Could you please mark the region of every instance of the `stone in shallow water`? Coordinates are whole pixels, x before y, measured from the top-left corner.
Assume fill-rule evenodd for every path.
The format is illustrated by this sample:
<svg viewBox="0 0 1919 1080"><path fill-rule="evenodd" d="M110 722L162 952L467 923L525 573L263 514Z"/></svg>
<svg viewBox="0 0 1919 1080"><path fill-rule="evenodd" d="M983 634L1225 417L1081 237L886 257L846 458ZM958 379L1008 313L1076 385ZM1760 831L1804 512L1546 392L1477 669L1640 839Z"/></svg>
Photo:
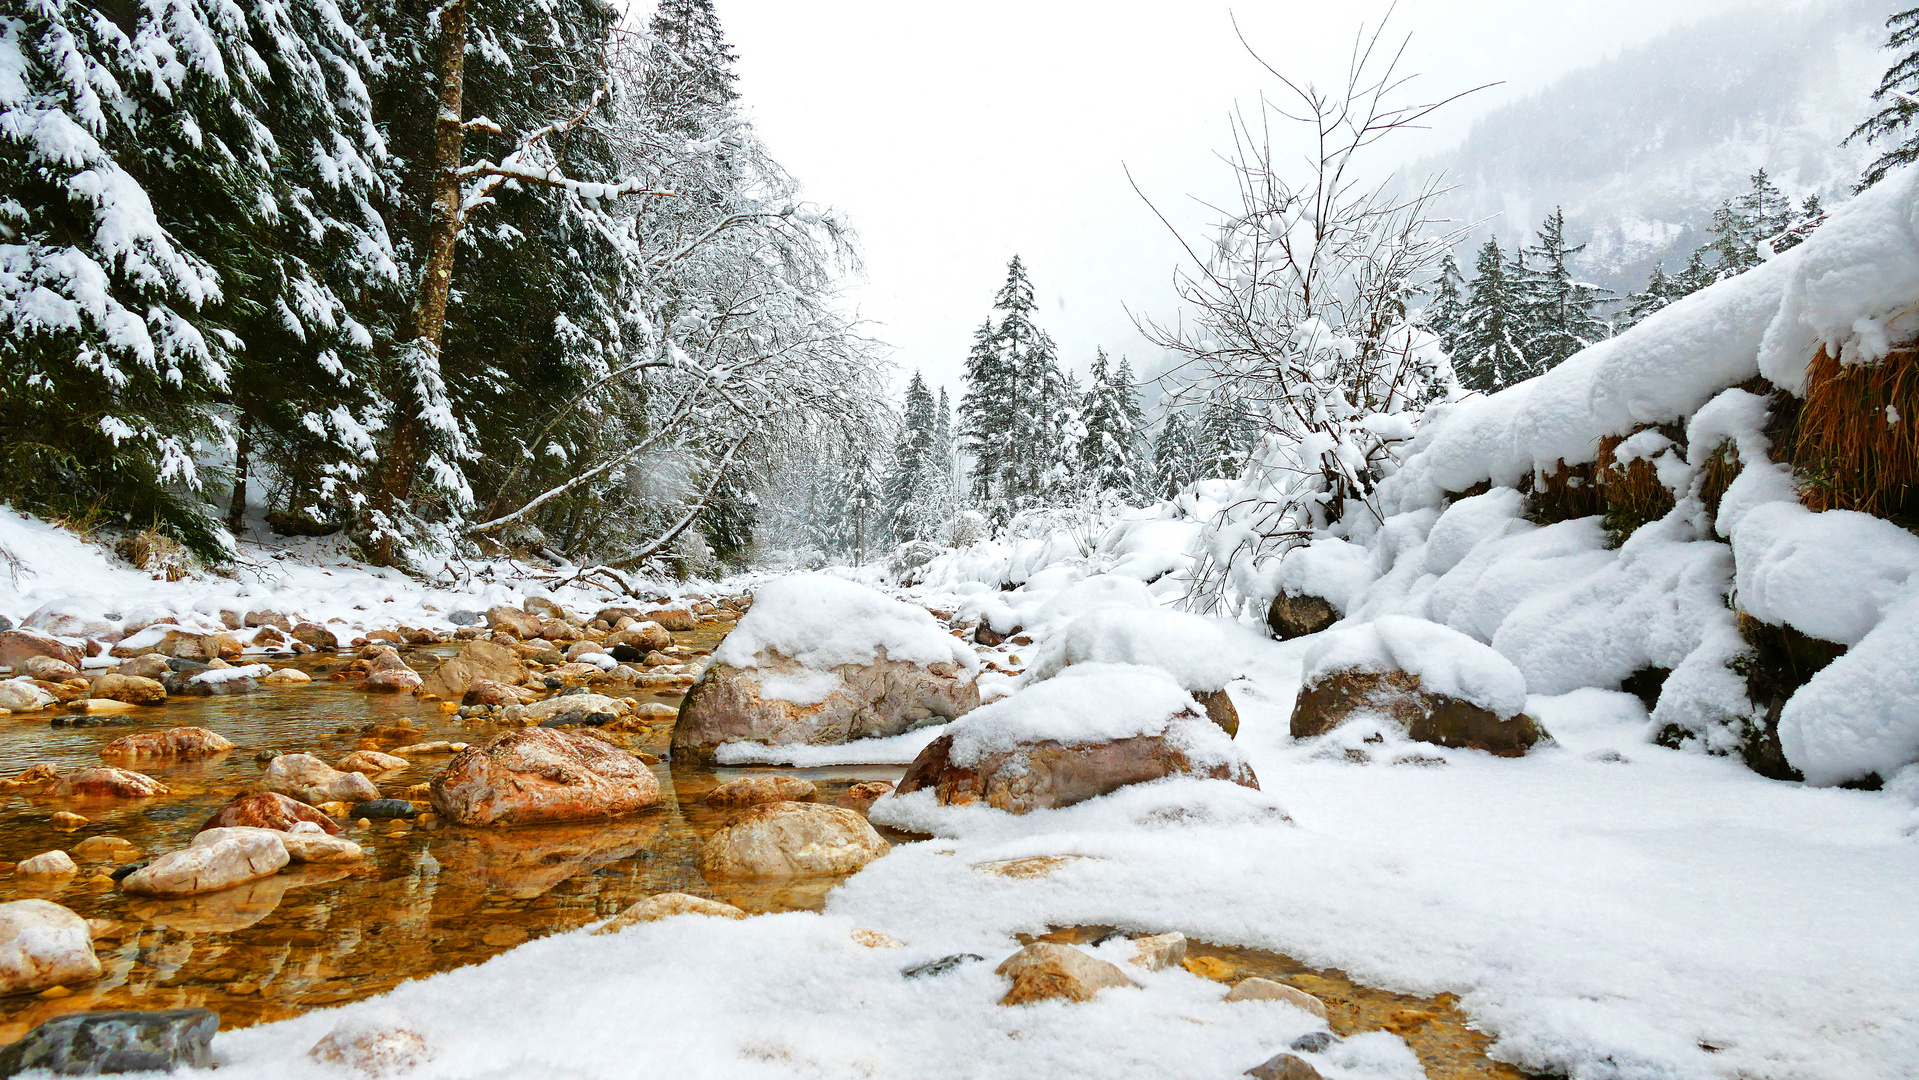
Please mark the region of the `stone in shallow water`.
<svg viewBox="0 0 1919 1080"><path fill-rule="evenodd" d="M1238 983L1223 999L1230 1002L1264 1000L1281 1001L1302 1009L1323 1020L1327 1017L1325 1006L1319 999L1308 993L1286 984L1259 977L1250 977Z"/></svg>
<svg viewBox="0 0 1919 1080"><path fill-rule="evenodd" d="M782 775L741 777L719 785L706 796L705 803L718 807L742 807L774 802L811 800L816 794L816 785L804 778Z"/></svg>
<svg viewBox="0 0 1919 1080"><path fill-rule="evenodd" d="M208 830L208 834L218 834L201 843L198 838L192 846L163 856L122 880L121 888L130 894L163 897L184 896L210 892L276 873L291 860L285 844L273 830L249 828Z"/></svg>
<svg viewBox="0 0 1919 1080"><path fill-rule="evenodd" d="M1290 1043L1290 1049L1301 1052L1310 1053L1321 1053L1336 1041L1336 1037L1327 1031L1315 1031L1302 1036Z"/></svg>
<svg viewBox="0 0 1919 1080"><path fill-rule="evenodd" d="M392 798L381 798L361 802L353 806L347 815L354 819L366 818L370 820L411 819L417 816L418 811L410 801Z"/></svg>
<svg viewBox="0 0 1919 1080"><path fill-rule="evenodd" d="M709 878L772 878L852 873L890 851L890 845L857 813L843 808L791 801L755 805L735 817L706 843L699 857L699 870Z"/></svg>
<svg viewBox="0 0 1919 1080"><path fill-rule="evenodd" d="M263 783L268 789L313 805L334 801L358 802L380 797L377 788L363 773L337 771L312 754L297 753L278 756L269 764Z"/></svg>
<svg viewBox="0 0 1919 1080"><path fill-rule="evenodd" d="M201 830L225 827L261 827L285 832L292 829L295 823L303 821L312 822L331 835L337 835L341 829L327 814L314 807L274 792L259 792L238 797L213 815L201 826ZM153 818L155 813L149 810L147 817Z"/></svg>
<svg viewBox="0 0 1919 1080"><path fill-rule="evenodd" d="M0 1049L0 1076L12 1076L28 1070L45 1070L56 1075L87 1075L174 1070L181 1067L206 1068L212 1064L211 1040L219 1025L219 1014L204 1008L179 1008L151 1011L113 1011L76 1013L60 1016L39 1025L19 1041Z"/></svg>
<svg viewBox="0 0 1919 1080"><path fill-rule="evenodd" d="M97 978L101 969L93 951L88 924L71 910L46 900L29 899L0 904L0 994L34 992L54 986Z"/></svg>
<svg viewBox="0 0 1919 1080"><path fill-rule="evenodd" d="M670 892L653 895L630 906L593 933L599 935L616 933L626 927L678 915L688 914L735 919L747 918L746 912L735 906L683 893Z"/></svg>

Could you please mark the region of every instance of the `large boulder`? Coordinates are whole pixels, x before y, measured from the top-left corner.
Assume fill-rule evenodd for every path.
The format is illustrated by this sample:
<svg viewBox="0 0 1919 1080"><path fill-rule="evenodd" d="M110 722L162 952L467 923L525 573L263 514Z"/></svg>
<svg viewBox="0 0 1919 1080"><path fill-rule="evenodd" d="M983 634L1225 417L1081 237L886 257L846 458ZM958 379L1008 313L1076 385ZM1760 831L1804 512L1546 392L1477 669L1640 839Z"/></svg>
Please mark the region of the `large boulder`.
<svg viewBox="0 0 1919 1080"><path fill-rule="evenodd" d="M721 784L708 793L704 801L710 807L737 808L775 802L811 801L818 793L814 782L798 777L781 775L741 777Z"/></svg>
<svg viewBox="0 0 1919 1080"><path fill-rule="evenodd" d="M276 873L292 860L281 834L273 830L249 828L218 828L197 834L188 848L166 854L122 879L121 888L129 894L162 897L185 896L211 892Z"/></svg>
<svg viewBox="0 0 1919 1080"><path fill-rule="evenodd" d="M94 767L80 770L64 775L51 787L52 794L64 796L98 798L143 798L167 794L169 789L159 781L142 773L111 767Z"/></svg>
<svg viewBox="0 0 1919 1080"><path fill-rule="evenodd" d="M308 863L337 863L357 861L365 854L360 845L341 836L330 834L313 822L299 822L292 828L285 831L252 827L221 827L202 830L193 837L191 846L199 847L223 842L231 838L243 838L252 833L267 833L284 845L291 862Z"/></svg>
<svg viewBox="0 0 1919 1080"><path fill-rule="evenodd" d="M842 743L855 739L896 735L931 721L963 716L978 706L977 656L948 634L924 608L899 601L861 585L819 575L797 575L762 588L751 611L721 645L682 703L672 742L674 754L709 759L722 744L744 741L769 745Z"/></svg>
<svg viewBox="0 0 1919 1080"><path fill-rule="evenodd" d="M1504 656L1464 634L1426 620L1390 615L1368 624L1331 634L1305 656L1305 678L1290 721L1294 739L1320 736L1353 719L1365 717L1389 723L1411 739L1449 747L1478 749L1500 756L1521 756L1546 735L1536 721L1525 715L1526 689L1523 675Z"/></svg>
<svg viewBox="0 0 1919 1080"><path fill-rule="evenodd" d="M168 695L164 684L155 678L111 672L99 676L93 680L90 691L91 697L111 699L137 705L163 705Z"/></svg>
<svg viewBox="0 0 1919 1080"><path fill-rule="evenodd" d="M474 640L465 643L458 654L439 665L425 680L421 687L422 692L436 695L444 700L462 700L475 682L486 681L510 685L519 683L525 676L525 664L511 648L490 641Z"/></svg>
<svg viewBox="0 0 1919 1080"><path fill-rule="evenodd" d="M78 667L83 659L82 650L45 634L25 629L9 629L0 632L0 665L21 672L30 657L45 656Z"/></svg>
<svg viewBox="0 0 1919 1080"><path fill-rule="evenodd" d="M16 678L0 681L0 707L16 713L37 711L58 704L58 696L26 678Z"/></svg>
<svg viewBox="0 0 1919 1080"><path fill-rule="evenodd" d="M258 792L240 796L215 813L201 827L202 831L219 828L254 827L286 832L301 822L313 824L329 835L337 835L342 830L331 818L314 807L275 792Z"/></svg>
<svg viewBox="0 0 1919 1080"><path fill-rule="evenodd" d="M231 660L241 656L243 647L238 639L227 633L195 630L169 624L163 624L149 627L121 641L110 651L114 657L129 658L151 653L177 659L204 661L216 659Z"/></svg>
<svg viewBox="0 0 1919 1080"><path fill-rule="evenodd" d="M1257 789L1257 780L1228 737L1164 671L1134 665L1084 664L973 712L921 752L898 785L896 796L929 789L940 804L956 805L978 802L1013 813L1068 806L1134 784L1180 775L1222 780Z"/></svg>
<svg viewBox="0 0 1919 1080"><path fill-rule="evenodd" d="M541 618L524 610L507 605L499 605L487 610L486 615L489 628L498 632L505 632L523 640L539 637L543 631Z"/></svg>
<svg viewBox="0 0 1919 1080"><path fill-rule="evenodd" d="M63 1076L173 1072L181 1068L206 1069L213 1065L211 1042L219 1026L219 1014L205 1008L189 1007L157 1010L94 1011L59 1015L35 1027L18 1041L0 1049L0 1077L31 1071Z"/></svg>
<svg viewBox="0 0 1919 1080"><path fill-rule="evenodd" d="M641 655L672 647L672 633L656 622L642 622L637 625L609 634L601 643L605 649L623 648L630 649Z"/></svg>
<svg viewBox="0 0 1919 1080"><path fill-rule="evenodd" d="M658 624L670 632L687 632L697 629L699 622L697 617L690 611L682 609L657 609L646 612L642 617Z"/></svg>
<svg viewBox="0 0 1919 1080"><path fill-rule="evenodd" d="M108 759L123 758L192 759L210 756L232 750L235 745L222 736L207 729L198 727L178 727L161 732L135 734L113 741L100 750L101 756Z"/></svg>
<svg viewBox="0 0 1919 1080"><path fill-rule="evenodd" d="M852 873L891 849L863 817L852 810L814 803L778 802L751 807L733 819L704 845L699 857L699 868L706 877L725 879L777 878Z"/></svg>
<svg viewBox="0 0 1919 1080"><path fill-rule="evenodd" d="M66 661L49 656L37 655L28 657L22 665L25 673L31 678L53 682L64 682L81 676L77 666Z"/></svg>
<svg viewBox="0 0 1919 1080"><path fill-rule="evenodd" d="M431 781L430 798L437 812L455 823L471 825L512 825L586 820L614 817L656 805L662 797L658 780L641 760L590 735L536 727L502 733L484 746L463 750Z"/></svg>
<svg viewBox="0 0 1919 1080"><path fill-rule="evenodd" d="M55 986L87 981L98 977L102 969L95 955L87 922L71 910L46 900L26 899L0 904L0 995L37 992Z"/></svg>
<svg viewBox="0 0 1919 1080"><path fill-rule="evenodd" d="M303 753L276 756L269 765L264 780L267 789L313 805L336 801L352 803L379 798L378 788L364 775L357 772L345 772L334 769L317 756Z"/></svg>

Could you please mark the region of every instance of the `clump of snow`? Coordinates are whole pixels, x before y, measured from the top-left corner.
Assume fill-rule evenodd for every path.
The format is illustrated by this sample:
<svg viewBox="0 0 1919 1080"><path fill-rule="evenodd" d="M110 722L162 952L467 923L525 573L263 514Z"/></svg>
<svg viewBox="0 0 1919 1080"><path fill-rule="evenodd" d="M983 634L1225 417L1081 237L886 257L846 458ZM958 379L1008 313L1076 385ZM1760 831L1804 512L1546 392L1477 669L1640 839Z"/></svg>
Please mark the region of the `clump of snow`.
<svg viewBox="0 0 1919 1080"><path fill-rule="evenodd" d="M1258 640L1254 635L1228 622L1183 612L1118 608L1101 610L1081 616L1042 644L1024 675L1028 684L1050 679L1072 666L1088 664L1120 664L1153 667L1167 672L1184 690L1196 692L1217 691L1244 673L1247 638Z"/></svg>
<svg viewBox="0 0 1919 1080"><path fill-rule="evenodd" d="M987 756L1046 740L1066 746L1084 746L1139 736L1172 735L1195 762L1236 762L1239 756L1224 733L1203 718L1189 694L1166 672L1153 668L1120 664L1086 664L1069 667L1054 677L979 708L948 726L952 741L948 759L962 767L974 765Z"/></svg>
<svg viewBox="0 0 1919 1080"><path fill-rule="evenodd" d="M1817 638L1851 646L1863 640L1919 576L1919 537L1884 519L1843 509L1813 513L1795 501L1778 501L1756 506L1742 516L1731 537L1737 565L1737 597L1740 608L1763 622L1788 625Z"/></svg>
<svg viewBox="0 0 1919 1080"><path fill-rule="evenodd" d="M272 673L273 669L270 665L257 664L214 669L198 672L189 678L190 683L210 685L218 685L247 678L260 678Z"/></svg>
<svg viewBox="0 0 1919 1080"><path fill-rule="evenodd" d="M855 739L839 745L786 744L768 745L746 741L725 743L715 749L715 760L722 765L786 765L803 768L837 765L906 765L915 760L921 751L947 731L948 724L933 724L888 737Z"/></svg>
<svg viewBox="0 0 1919 1080"><path fill-rule="evenodd" d="M1913 593L1847 652L1819 672L1787 702L1780 719L1779 738L1788 760L1813 784L1831 785L1878 775L1882 780L1919 759L1919 642L1919 592Z"/></svg>
<svg viewBox="0 0 1919 1080"><path fill-rule="evenodd" d="M865 585L822 574L802 574L773 581L756 591L751 609L713 654L714 661L741 668L758 668L762 657L782 657L814 670L875 662L883 649L888 659L920 664L954 663L969 671L977 671L978 656L949 634L925 608L895 599Z"/></svg>
<svg viewBox="0 0 1919 1080"><path fill-rule="evenodd" d="M1337 537L1321 537L1295 549L1280 560L1263 593L1267 595L1316 596L1328 602L1344 615L1379 575L1372 556L1364 547Z"/></svg>
<svg viewBox="0 0 1919 1080"><path fill-rule="evenodd" d="M1417 677L1425 691L1469 702L1506 720L1524 711L1527 695L1525 678L1511 662L1493 649L1453 629L1426 620L1402 616L1385 616L1371 623L1329 632L1313 644L1304 657L1305 680L1308 685L1335 673L1404 671Z"/></svg>

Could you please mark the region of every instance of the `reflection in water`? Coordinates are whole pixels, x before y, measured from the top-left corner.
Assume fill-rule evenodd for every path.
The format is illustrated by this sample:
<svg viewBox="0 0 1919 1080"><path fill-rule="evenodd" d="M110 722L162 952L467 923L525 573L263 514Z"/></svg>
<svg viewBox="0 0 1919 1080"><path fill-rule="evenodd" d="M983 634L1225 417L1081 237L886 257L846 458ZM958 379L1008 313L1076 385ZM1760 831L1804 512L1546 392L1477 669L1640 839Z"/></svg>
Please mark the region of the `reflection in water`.
<svg viewBox="0 0 1919 1080"><path fill-rule="evenodd" d="M118 863L83 860L75 878L40 881L0 876L0 901L36 895L108 924L97 943L104 977L57 1000L23 997L0 1000L0 1040L11 1040L55 1014L86 1009L203 1006L220 1011L224 1028L244 1026L379 994L406 979L481 961L524 941L601 920L658 891L681 891L713 897L755 912L819 907L836 880L708 886L694 866L699 847L731 814L698 805L708 790L741 771L655 767L666 799L662 807L612 822L496 829L425 826L349 833L368 853L356 864L290 867L278 875L214 894L168 901L126 897L107 875ZM0 859L17 861L50 849L71 850L89 836L121 836L150 858L183 846L214 811L238 794L258 789L266 751L311 752L332 763L356 748L362 727L408 720L426 740L480 741L503 729L483 721L464 721L407 695L368 694L326 677L345 663L338 657L297 661L316 681L242 697L189 699L132 711L123 726L51 727L47 715L0 720L0 776L46 761L64 771L100 764L99 747L126 734L184 725L204 726L233 740L234 752L180 764L140 761L139 769L169 785L173 794L148 799L76 800L0 791ZM446 765L448 756L435 753L375 779L384 795L399 797ZM860 780L897 777L899 769L856 767L808 773L828 799ZM665 756L671 721L624 738L628 748ZM726 627L675 635L680 644L710 650ZM78 831L56 832L49 819L63 809L91 819ZM639 692L638 699L677 704L678 694Z"/></svg>

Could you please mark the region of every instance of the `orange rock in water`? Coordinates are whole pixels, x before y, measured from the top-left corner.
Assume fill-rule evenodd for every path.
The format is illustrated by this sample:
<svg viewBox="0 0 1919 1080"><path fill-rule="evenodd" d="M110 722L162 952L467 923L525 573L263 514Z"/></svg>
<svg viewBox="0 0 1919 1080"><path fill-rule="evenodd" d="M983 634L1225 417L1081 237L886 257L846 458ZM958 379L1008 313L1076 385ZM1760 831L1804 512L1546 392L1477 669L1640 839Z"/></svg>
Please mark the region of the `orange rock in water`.
<svg viewBox="0 0 1919 1080"><path fill-rule="evenodd" d="M157 780L142 773L111 767L99 767L79 770L64 776L53 786L53 794L86 797L138 798L155 796L168 793L169 789Z"/></svg>
<svg viewBox="0 0 1919 1080"><path fill-rule="evenodd" d="M618 816L658 804L662 797L657 779L643 762L603 741L580 734L542 727L504 732L484 746L463 749L431 783L431 800L436 811L455 823L471 825L565 822Z"/></svg>
<svg viewBox="0 0 1919 1080"><path fill-rule="evenodd" d="M275 792L260 792L239 797L207 819L200 831L215 828L242 827L259 827L285 832L301 821L314 823L329 835L338 835L342 830L329 816L314 807Z"/></svg>
<svg viewBox="0 0 1919 1080"><path fill-rule="evenodd" d="M1010 978L1013 984L998 1004L1017 1005L1058 998L1081 1002L1090 1001L1101 989L1136 985L1117 966L1066 945L1049 942L1035 942L1009 957L996 969L996 973Z"/></svg>
<svg viewBox="0 0 1919 1080"><path fill-rule="evenodd" d="M744 777L721 784L708 794L705 801L708 805L719 807L742 807L774 802L811 800L816 793L816 787L811 781L791 776L777 775Z"/></svg>
<svg viewBox="0 0 1919 1080"><path fill-rule="evenodd" d="M111 742L100 751L103 758L133 757L178 758L198 758L228 751L235 746L229 740L207 729L196 727L179 727L160 732L131 735Z"/></svg>

